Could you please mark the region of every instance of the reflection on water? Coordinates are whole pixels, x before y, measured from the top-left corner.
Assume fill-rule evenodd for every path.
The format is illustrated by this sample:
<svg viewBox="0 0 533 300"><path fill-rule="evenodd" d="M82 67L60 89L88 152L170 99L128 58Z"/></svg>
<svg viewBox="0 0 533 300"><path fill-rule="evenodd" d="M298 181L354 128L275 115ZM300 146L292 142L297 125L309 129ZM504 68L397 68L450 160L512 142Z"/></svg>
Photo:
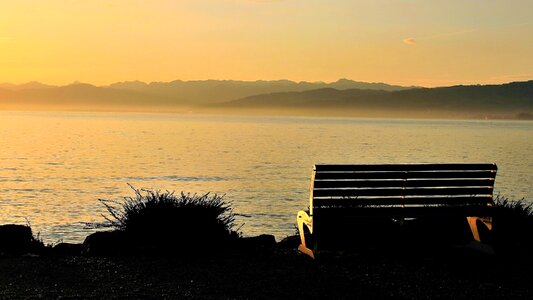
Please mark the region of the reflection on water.
<svg viewBox="0 0 533 300"><path fill-rule="evenodd" d="M97 198L117 199L133 194L126 183L130 183L136 187L204 193L209 191L226 195L226 200L232 201L244 234L274 233L278 239L295 232L294 227L296 212L306 207L311 167L315 163L496 162L499 167L495 191L513 199L533 200L533 123L506 121L447 121L282 117L252 117L117 113L40 113L0 112L0 223L26 223L26 217L47 242L63 241L80 242L90 230L84 229L85 222L101 221L104 210Z"/></svg>

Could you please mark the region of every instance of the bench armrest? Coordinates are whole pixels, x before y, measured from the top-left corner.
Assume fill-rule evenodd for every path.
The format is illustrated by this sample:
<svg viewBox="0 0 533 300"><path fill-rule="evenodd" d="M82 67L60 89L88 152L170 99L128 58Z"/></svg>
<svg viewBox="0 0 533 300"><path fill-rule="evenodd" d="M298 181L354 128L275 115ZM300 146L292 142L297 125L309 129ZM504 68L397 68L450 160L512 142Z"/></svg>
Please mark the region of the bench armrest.
<svg viewBox="0 0 533 300"><path fill-rule="evenodd" d="M298 229L301 241L301 243L299 247L298 246L298 250L305 254L309 255L310 257L314 258L314 255L312 250L307 247L305 238L304 229L304 225L308 227L310 233L312 234L313 232L313 222L312 217L311 217L304 211L299 211L297 215L297 219Z"/></svg>

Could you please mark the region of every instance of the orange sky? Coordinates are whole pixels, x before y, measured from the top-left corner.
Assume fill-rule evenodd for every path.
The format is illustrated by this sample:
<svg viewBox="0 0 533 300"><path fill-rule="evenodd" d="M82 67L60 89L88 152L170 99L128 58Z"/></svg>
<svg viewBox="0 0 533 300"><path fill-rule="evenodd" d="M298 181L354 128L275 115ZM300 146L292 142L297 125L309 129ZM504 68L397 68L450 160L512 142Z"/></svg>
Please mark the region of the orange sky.
<svg viewBox="0 0 533 300"><path fill-rule="evenodd" d="M106 0L77 1L65 0L1 0L0 5L0 82L22 83L34 80L50 84L63 84L80 81L101 85L127 80L158 81L209 79L257 80L286 79L298 81L334 81L340 78L407 85L436 86L457 84L498 83L533 79L533 1L431 1L414 0L404 1L364 0L269 0Z"/></svg>

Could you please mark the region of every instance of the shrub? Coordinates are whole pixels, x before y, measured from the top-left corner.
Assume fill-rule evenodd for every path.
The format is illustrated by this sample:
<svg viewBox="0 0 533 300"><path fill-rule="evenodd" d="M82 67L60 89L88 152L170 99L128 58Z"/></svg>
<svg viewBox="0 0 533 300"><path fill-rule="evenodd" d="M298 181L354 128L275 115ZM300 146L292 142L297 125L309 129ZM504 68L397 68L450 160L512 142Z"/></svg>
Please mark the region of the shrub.
<svg viewBox="0 0 533 300"><path fill-rule="evenodd" d="M529 203L523 200L510 200L504 196L497 195L494 202L495 212L493 216L493 242L495 246L500 253L507 254L513 253L518 254L517 251L529 251L533 250L533 203Z"/></svg>
<svg viewBox="0 0 533 300"><path fill-rule="evenodd" d="M197 250L213 244L223 246L240 236L234 229L234 216L230 203L223 202L223 196L207 193L202 195L181 193L177 195L170 191L162 192L135 188L130 185L135 193L135 197L125 197L123 202L100 199L101 203L105 206L109 215L103 217L108 221L103 227L110 227L123 232L134 245L146 248L166 248L174 250Z"/></svg>
<svg viewBox="0 0 533 300"><path fill-rule="evenodd" d="M494 200L494 205L499 211L504 212L511 214L515 217L524 218L533 217L533 203L528 203L523 200L525 199L517 200L511 200L498 194Z"/></svg>

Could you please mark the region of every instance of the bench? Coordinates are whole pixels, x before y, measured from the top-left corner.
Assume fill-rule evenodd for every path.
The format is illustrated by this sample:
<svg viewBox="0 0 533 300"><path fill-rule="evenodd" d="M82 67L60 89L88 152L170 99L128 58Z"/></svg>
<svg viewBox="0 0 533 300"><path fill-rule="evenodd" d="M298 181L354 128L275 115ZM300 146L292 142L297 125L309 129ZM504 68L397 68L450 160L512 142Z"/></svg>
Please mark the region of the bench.
<svg viewBox="0 0 533 300"><path fill-rule="evenodd" d="M475 241L481 241L477 227L481 220L490 220L493 197L493 190L497 168L496 164L468 164L454 163L452 164L384 164L362 165L338 165L326 164L314 166L311 178L309 211L300 211L297 215L297 221L301 242L300 251L314 258L314 253L322 242L333 236L337 239L358 239L349 235L357 226L364 227L362 220L390 220L398 222L420 218L445 220L451 218L460 219L469 225L471 231L466 231ZM308 230L313 241L312 245L306 242L305 226ZM364 228L358 228L360 234L369 231ZM490 222L487 226L490 230Z"/></svg>

